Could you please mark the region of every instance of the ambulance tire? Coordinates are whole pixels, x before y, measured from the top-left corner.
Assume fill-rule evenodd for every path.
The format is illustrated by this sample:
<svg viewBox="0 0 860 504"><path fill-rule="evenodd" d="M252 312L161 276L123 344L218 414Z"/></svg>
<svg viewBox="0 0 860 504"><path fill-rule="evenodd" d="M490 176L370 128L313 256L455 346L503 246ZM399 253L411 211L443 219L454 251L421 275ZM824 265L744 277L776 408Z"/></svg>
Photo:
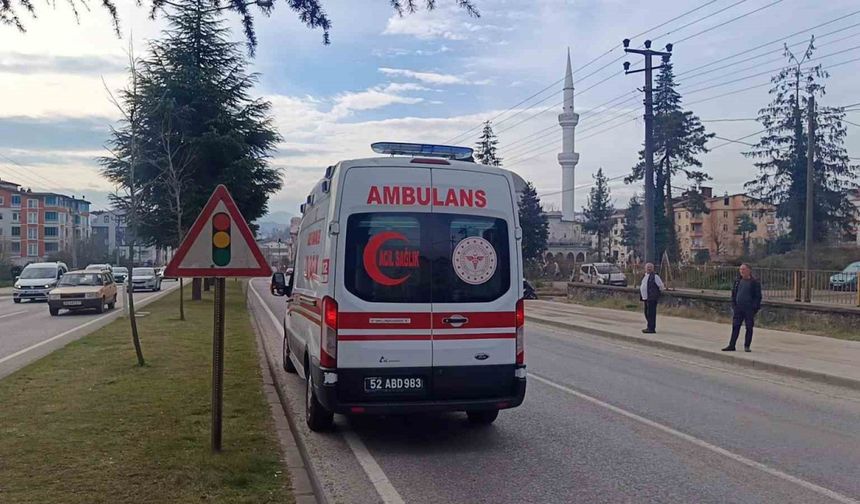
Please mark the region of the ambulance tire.
<svg viewBox="0 0 860 504"><path fill-rule="evenodd" d="M306 366L306 416L306 422L310 430L316 432L321 432L329 430L333 423L333 413L327 410L317 399L313 384L312 372L309 366Z"/></svg>
<svg viewBox="0 0 860 504"><path fill-rule="evenodd" d="M498 416L498 410L480 410L478 411L467 411L467 415L469 423L476 425L488 425L494 422Z"/></svg>
<svg viewBox="0 0 860 504"><path fill-rule="evenodd" d="M288 373L294 374L298 372L297 371L290 357L290 351L287 337L285 335L283 340L282 363L283 369Z"/></svg>

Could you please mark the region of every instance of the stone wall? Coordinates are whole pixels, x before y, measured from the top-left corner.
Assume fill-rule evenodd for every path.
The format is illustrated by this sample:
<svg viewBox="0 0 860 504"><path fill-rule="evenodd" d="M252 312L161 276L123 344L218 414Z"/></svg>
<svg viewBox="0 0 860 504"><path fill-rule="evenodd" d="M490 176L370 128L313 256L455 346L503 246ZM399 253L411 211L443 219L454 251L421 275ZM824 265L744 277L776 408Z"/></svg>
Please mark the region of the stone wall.
<svg viewBox="0 0 860 504"><path fill-rule="evenodd" d="M860 308L856 308L775 301L764 301L757 319L758 323L765 326L783 323L795 323L802 326L814 325L819 331L831 328L847 331L860 327ZM731 317L731 300L726 296L722 296L680 291L665 291L660 301L662 306L695 309L697 313L705 312L715 317ZM584 300L598 300L614 298L632 303L640 303L638 288L629 287L625 288L577 283L568 283L567 296L571 301Z"/></svg>

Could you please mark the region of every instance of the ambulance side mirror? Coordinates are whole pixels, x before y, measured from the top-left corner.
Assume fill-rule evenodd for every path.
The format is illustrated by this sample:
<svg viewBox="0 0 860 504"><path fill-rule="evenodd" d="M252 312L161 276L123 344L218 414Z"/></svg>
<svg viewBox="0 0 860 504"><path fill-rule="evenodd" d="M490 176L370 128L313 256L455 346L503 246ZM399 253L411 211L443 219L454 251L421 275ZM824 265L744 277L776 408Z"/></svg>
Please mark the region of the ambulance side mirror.
<svg viewBox="0 0 860 504"><path fill-rule="evenodd" d="M271 278L270 291L272 295L279 296L285 296L289 295L288 280L287 276L282 272L275 272Z"/></svg>

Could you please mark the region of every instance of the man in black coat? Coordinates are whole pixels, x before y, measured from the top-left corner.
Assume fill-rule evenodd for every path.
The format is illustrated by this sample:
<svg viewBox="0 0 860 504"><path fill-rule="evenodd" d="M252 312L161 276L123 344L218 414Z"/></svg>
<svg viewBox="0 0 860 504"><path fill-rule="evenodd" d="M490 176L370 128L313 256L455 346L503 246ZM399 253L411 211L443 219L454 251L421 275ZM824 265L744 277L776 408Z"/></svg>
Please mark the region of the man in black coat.
<svg viewBox="0 0 860 504"><path fill-rule="evenodd" d="M721 350L726 351L735 351L741 324L745 324L745 339L744 348L746 352L750 352L754 325L754 319L761 306L762 296L760 282L752 276L751 267L747 264L742 264L739 269L740 275L735 282L732 289L732 299L733 315L731 339L728 346Z"/></svg>
<svg viewBox="0 0 860 504"><path fill-rule="evenodd" d="M641 331L646 334L654 334L656 331L656 326L657 306L661 293L666 288L660 277L654 271L654 264L649 262L645 266L645 274L640 283L640 297L643 302L644 309L644 313L646 320L646 328Z"/></svg>

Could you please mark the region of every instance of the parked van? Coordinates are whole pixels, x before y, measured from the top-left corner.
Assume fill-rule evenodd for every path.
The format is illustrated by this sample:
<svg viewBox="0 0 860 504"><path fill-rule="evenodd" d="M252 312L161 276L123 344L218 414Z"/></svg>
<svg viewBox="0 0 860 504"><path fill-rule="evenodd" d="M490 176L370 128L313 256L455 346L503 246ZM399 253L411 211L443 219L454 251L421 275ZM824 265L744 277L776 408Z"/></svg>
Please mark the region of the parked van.
<svg viewBox="0 0 860 504"><path fill-rule="evenodd" d="M579 277L580 282L602 285L623 286L628 286L628 281L623 271L617 265L610 263L587 263L580 266Z"/></svg>
<svg viewBox="0 0 860 504"><path fill-rule="evenodd" d="M15 280L13 287L13 299L14 303L19 303L24 299L48 301L48 292L56 286L58 281L69 270L64 262L44 262L42 263L32 263L26 266Z"/></svg>
<svg viewBox="0 0 860 504"><path fill-rule="evenodd" d="M501 410L521 405L526 387L521 239L513 173L499 168L473 163L469 148L388 143L372 145L375 152L391 156L342 162L330 167L302 206L294 273L274 273L271 293L289 296L284 321L283 366L288 372L298 372L306 381L306 421L313 431L325 429L332 423L332 414L381 414L435 411L465 411L471 423L490 424Z"/></svg>

